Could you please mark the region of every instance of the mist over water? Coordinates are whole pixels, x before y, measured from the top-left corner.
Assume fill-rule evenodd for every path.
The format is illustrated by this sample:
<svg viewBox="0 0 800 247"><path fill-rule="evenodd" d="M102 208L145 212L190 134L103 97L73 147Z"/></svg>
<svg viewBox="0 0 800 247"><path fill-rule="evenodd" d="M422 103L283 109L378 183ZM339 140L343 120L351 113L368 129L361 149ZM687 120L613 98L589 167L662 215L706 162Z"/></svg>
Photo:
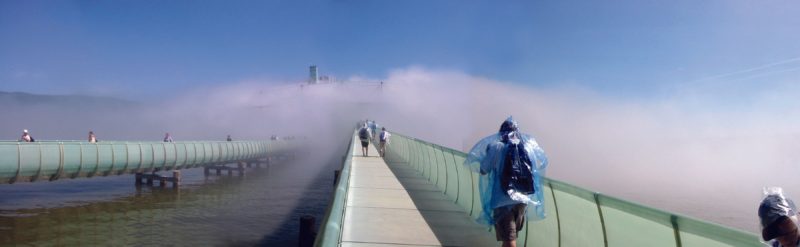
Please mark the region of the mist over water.
<svg viewBox="0 0 800 247"><path fill-rule="evenodd" d="M369 79L386 83L337 83L301 86L297 83L249 81L169 93L158 102L135 102L121 106L98 105L82 106L9 103L0 108L0 114L14 117L0 124L1 139L16 139L22 128L28 128L37 139L84 139L88 130L94 130L100 140L160 140L167 131L177 140L223 140L228 133L235 139L266 139L273 135L305 136L318 145L310 153L324 153L334 158L357 120L373 119L390 130L464 151L479 139L496 131L503 120L511 114L517 119L523 132L531 133L545 150L551 162L548 176L607 194L753 232L758 231L756 211L762 186L782 186L791 197L800 199L800 183L794 174L800 174L800 153L793 150L800 141L799 121L800 105L792 98L799 90L791 86L777 85L730 102L729 95L702 86L682 88L651 98L612 99L589 89L572 86L560 88L537 88L472 76L456 71L438 71L412 67L393 71L385 78Z"/></svg>
<svg viewBox="0 0 800 247"><path fill-rule="evenodd" d="M20 117L13 121L5 121L2 129L10 131L1 139L14 139L18 128L28 128L37 140L84 139L88 130L94 130L100 140L137 140L160 141L164 132L170 132L177 140L224 140L228 133L236 140L267 140L273 135L305 143L298 152L299 159L272 164L270 168L248 171L246 177L204 181L201 168L184 171L185 182L179 191L153 189L135 190L132 175L21 184L0 186L3 195L0 199L0 245L13 244L49 245L54 244L85 245L162 245L164 241L185 244L251 246L296 246L299 216L312 215L321 220L332 190L333 171L339 168L353 129L358 118L347 110L350 103L303 101L296 91L288 90L279 95L265 96L260 90L252 95L259 100L242 100L245 93L226 95L226 88L200 89L182 94L161 102L137 102L119 106L65 102L47 104L17 100L3 105L1 113ZM215 92L220 93L218 98L210 97ZM76 97L88 101L92 97Z"/></svg>
<svg viewBox="0 0 800 247"><path fill-rule="evenodd" d="M727 95L708 90L683 88L658 98L613 100L591 90L572 87L540 89L474 77L455 72L439 72L413 68L394 72L387 81L393 82L384 93L404 112L387 116L387 124L398 131L466 151L476 140L496 131L504 118L512 114L519 122L521 129L534 135L550 157L548 176L607 194L754 232L758 230L756 211L762 186L782 186L794 199L800 196L798 179L800 155L793 150L800 141L796 108L787 107L787 101L796 104L791 98L796 87L783 85L759 92L754 97L737 97L737 104L726 104ZM402 124L404 119L415 119L414 124Z"/></svg>

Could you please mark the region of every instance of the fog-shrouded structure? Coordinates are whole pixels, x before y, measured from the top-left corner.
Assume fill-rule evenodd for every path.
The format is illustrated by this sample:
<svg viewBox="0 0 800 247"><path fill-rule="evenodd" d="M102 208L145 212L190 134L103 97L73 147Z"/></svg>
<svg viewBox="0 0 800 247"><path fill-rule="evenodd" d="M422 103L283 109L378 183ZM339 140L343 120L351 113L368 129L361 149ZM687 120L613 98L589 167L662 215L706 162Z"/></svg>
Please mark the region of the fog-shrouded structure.
<svg viewBox="0 0 800 247"><path fill-rule="evenodd" d="M318 69L316 65L311 65L309 68L309 73L308 84L316 84L318 81Z"/></svg>

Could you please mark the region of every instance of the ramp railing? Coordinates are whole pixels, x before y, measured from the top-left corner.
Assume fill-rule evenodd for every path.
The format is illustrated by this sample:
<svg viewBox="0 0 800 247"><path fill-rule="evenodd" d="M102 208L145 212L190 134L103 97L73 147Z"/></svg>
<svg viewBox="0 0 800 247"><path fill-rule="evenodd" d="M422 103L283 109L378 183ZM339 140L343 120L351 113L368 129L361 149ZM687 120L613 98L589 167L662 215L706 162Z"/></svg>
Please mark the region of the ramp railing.
<svg viewBox="0 0 800 247"><path fill-rule="evenodd" d="M557 180L546 178L544 182L547 218L541 221L527 222L518 241L518 246L693 246L703 247L724 246L763 246L756 235L716 224L661 210L595 192ZM473 218L477 217L481 210L478 186L478 174L469 171L463 164L466 154L462 152L407 136L393 133L384 159L389 163L406 163L417 170L455 203L465 209Z"/></svg>
<svg viewBox="0 0 800 247"><path fill-rule="evenodd" d="M315 240L314 246L320 246L333 247L338 246L341 241L342 227L350 179L350 173L352 161L352 154L355 143L355 132L350 140L347 151L343 158L343 163L336 183L334 186L334 192L326 213L325 217L321 223L319 231Z"/></svg>
<svg viewBox="0 0 800 247"><path fill-rule="evenodd" d="M271 141L246 141L154 142L101 142L93 143L78 141L46 141L29 143L4 141L0 143L0 183L12 183L22 181L55 180L62 178L71 178L116 175L128 173L181 169L256 159L291 150L291 142L279 140Z"/></svg>

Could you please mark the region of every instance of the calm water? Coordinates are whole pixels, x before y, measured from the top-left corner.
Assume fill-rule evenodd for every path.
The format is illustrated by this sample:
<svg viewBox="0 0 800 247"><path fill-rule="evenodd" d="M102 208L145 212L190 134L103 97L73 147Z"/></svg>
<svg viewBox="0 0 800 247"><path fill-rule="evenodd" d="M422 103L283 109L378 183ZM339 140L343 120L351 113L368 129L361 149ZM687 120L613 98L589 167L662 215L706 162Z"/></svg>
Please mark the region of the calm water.
<svg viewBox="0 0 800 247"><path fill-rule="evenodd" d="M340 160L329 157L304 157L296 159L277 162L267 167L248 169L244 177L223 175L204 178L203 169L191 169L183 171L184 184L178 189L143 186L137 190L132 175L7 185L0 185L0 246L16 245L55 246L144 246L148 245L253 246L296 246L299 226L299 218L304 215L317 216L317 225L322 219L332 190L333 172Z"/></svg>
<svg viewBox="0 0 800 247"><path fill-rule="evenodd" d="M341 145L315 156L301 156L297 159L277 162L268 167L248 169L244 177L226 175L205 177L202 169L182 170L184 184L178 189L143 186L138 190L131 175L6 185L0 185L0 246L18 245L27 246L141 246L149 245L197 246L296 246L300 217L304 215L316 216L318 225L322 219L332 192L333 169L339 169L346 145ZM603 180L598 182L575 180L580 184L625 199L753 232L758 230L755 212L759 198L757 193L719 193L720 189L708 186L673 186L663 190L655 185L641 189L613 186Z"/></svg>

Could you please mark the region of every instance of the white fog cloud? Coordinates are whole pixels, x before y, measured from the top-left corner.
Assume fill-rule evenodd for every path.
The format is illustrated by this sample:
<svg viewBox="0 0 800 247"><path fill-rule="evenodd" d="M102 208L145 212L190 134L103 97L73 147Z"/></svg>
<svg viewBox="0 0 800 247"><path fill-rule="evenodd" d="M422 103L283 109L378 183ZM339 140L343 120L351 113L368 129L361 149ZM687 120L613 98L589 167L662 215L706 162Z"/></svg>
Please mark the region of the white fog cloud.
<svg viewBox="0 0 800 247"><path fill-rule="evenodd" d="M784 186L789 194L800 199L800 184L793 174L800 174L800 152L793 151L800 143L798 87L790 83L773 84L736 100L738 104L726 105L727 92L700 84L651 99L627 99L611 98L574 84L560 88L538 88L473 76L457 71L429 70L418 66L393 71L385 78L358 78L358 82L311 85L295 82L248 81L178 93L160 102L147 102L131 106L130 110L86 109L70 109L66 113L57 106L7 104L1 109L6 116L26 116L4 121L4 139L15 138L20 128L33 129L40 139L83 139L88 129L94 129L102 140L124 139L159 140L168 131L179 140L221 140L229 133L236 139L265 139L274 134L307 136L320 143L336 146L358 120L374 119L394 132L406 134L464 151L480 138L496 131L503 120L511 114L517 119L522 130L535 136L551 159L548 176L606 193L753 231L756 225L754 209L762 186L773 185ZM697 208L713 208L717 210L701 210Z"/></svg>

